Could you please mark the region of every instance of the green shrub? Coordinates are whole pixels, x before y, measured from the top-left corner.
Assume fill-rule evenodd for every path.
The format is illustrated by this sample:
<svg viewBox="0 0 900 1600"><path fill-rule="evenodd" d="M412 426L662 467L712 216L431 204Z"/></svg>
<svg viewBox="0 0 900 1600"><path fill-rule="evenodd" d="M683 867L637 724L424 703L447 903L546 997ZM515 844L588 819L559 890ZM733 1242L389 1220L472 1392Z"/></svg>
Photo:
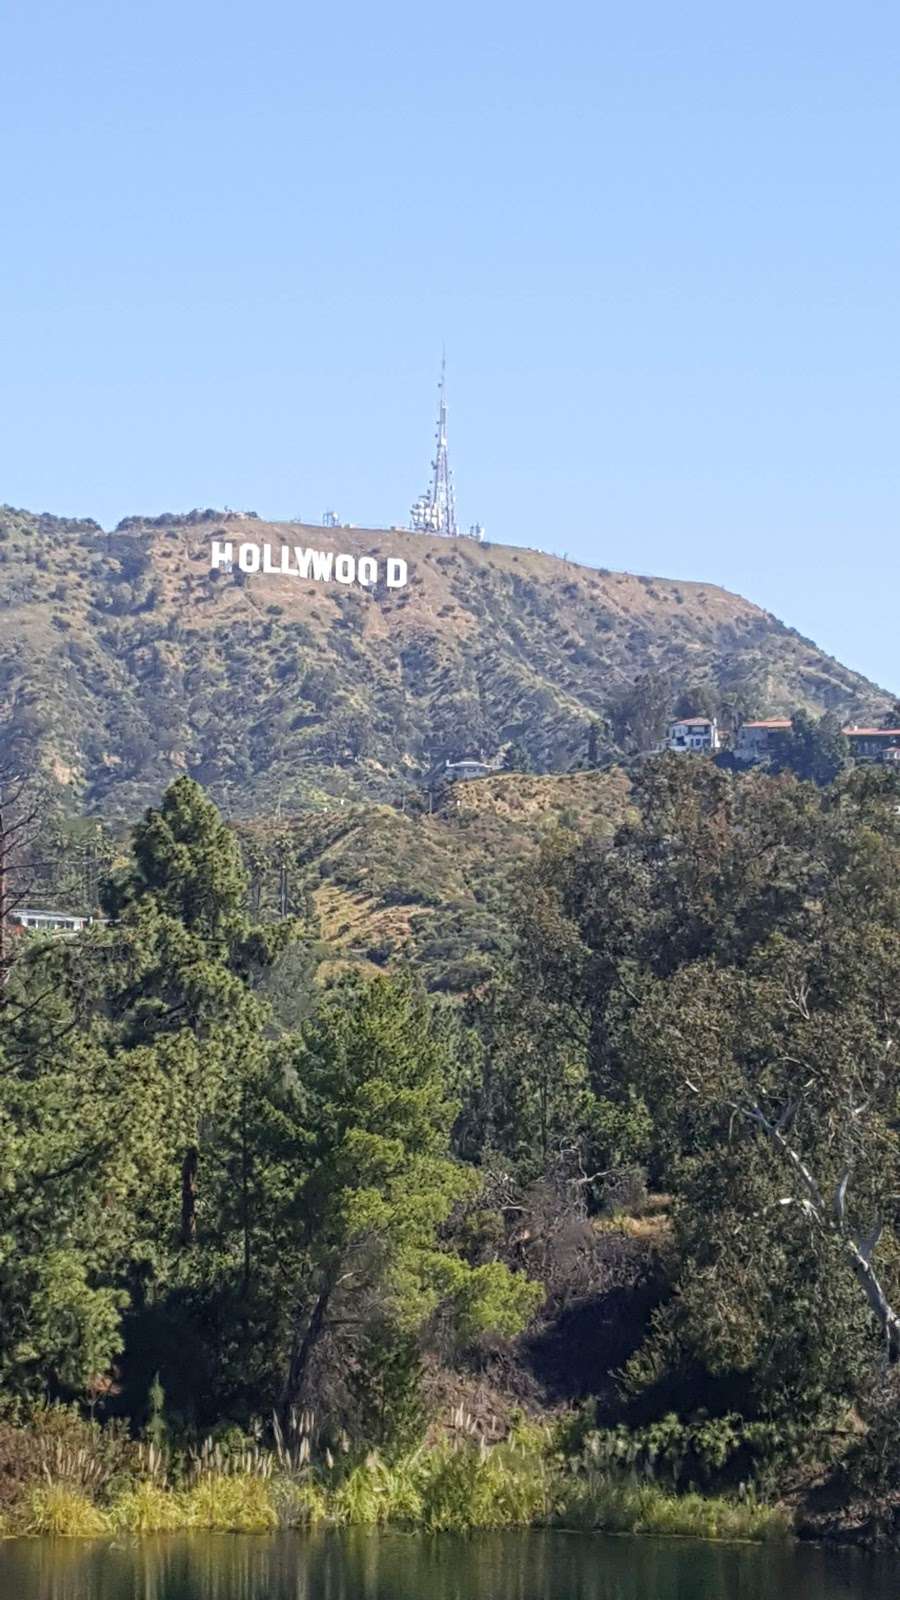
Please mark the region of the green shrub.
<svg viewBox="0 0 900 1600"><path fill-rule="evenodd" d="M19 1516L13 1519L14 1531L25 1534L64 1537L96 1537L109 1532L111 1525L106 1515L83 1493L60 1483L48 1483L35 1486L29 1491Z"/></svg>
<svg viewBox="0 0 900 1600"><path fill-rule="evenodd" d="M462 1530L473 1528L495 1528L527 1525L544 1520L550 1507L550 1477L544 1458L539 1452L518 1450L512 1445L500 1445L488 1450L482 1446L469 1445L459 1448L442 1447L431 1453L422 1496L422 1522L431 1531Z"/></svg>
<svg viewBox="0 0 900 1600"><path fill-rule="evenodd" d="M89 1497L104 1493L115 1482L139 1471L139 1449L129 1438L125 1424L114 1422L102 1426L82 1419L75 1407L54 1404L37 1406L20 1425L0 1421L0 1507L20 1502L27 1486L37 1481L60 1483Z"/></svg>
<svg viewBox="0 0 900 1600"><path fill-rule="evenodd" d="M603 1474L590 1473L581 1478L572 1478L567 1482L554 1519L561 1526L593 1531L688 1536L704 1538L759 1541L787 1537L790 1522L783 1510L758 1504L752 1497L742 1502L691 1494L680 1496L667 1494L656 1485Z"/></svg>
<svg viewBox="0 0 900 1600"><path fill-rule="evenodd" d="M186 1525L188 1519L185 1507L174 1493L152 1482L145 1481L129 1486L115 1499L110 1510L110 1521L116 1530L133 1534L146 1534L173 1531Z"/></svg>
<svg viewBox="0 0 900 1600"><path fill-rule="evenodd" d="M266 1532L278 1527L279 1518L268 1483L264 1478L251 1474L204 1473L193 1486L182 1493L186 1524L215 1531L248 1532Z"/></svg>
<svg viewBox="0 0 900 1600"><path fill-rule="evenodd" d="M410 1459L393 1467L372 1451L364 1462L354 1467L334 1491L328 1502L330 1518L340 1523L372 1526L392 1521L417 1521L421 1512L414 1461Z"/></svg>
<svg viewBox="0 0 900 1600"><path fill-rule="evenodd" d="M279 1526L292 1528L313 1526L326 1520L328 1513L328 1503L325 1491L311 1479L300 1482L290 1478L275 1478L271 1484L270 1497L278 1519Z"/></svg>
<svg viewBox="0 0 900 1600"><path fill-rule="evenodd" d="M749 1482L771 1489L788 1463L796 1460L808 1438L808 1430L775 1423L747 1422L737 1413L686 1422L672 1412L645 1427L634 1429L623 1426L589 1431L580 1436L584 1464L592 1470L628 1471L638 1477L665 1477L675 1490L707 1489ZM569 1428L568 1447L578 1448L576 1433Z"/></svg>

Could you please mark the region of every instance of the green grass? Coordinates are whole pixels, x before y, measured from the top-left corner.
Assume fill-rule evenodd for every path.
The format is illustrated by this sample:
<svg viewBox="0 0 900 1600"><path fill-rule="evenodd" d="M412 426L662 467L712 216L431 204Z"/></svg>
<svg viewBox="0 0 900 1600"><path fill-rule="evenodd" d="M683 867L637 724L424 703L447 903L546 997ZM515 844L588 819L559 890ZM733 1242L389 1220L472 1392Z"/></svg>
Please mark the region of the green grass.
<svg viewBox="0 0 900 1600"><path fill-rule="evenodd" d="M542 1451L520 1450L509 1444L486 1449L472 1448L435 1450L429 1462L429 1470L422 1498L424 1526L431 1531L527 1526L547 1522L552 1507L552 1471Z"/></svg>
<svg viewBox="0 0 900 1600"><path fill-rule="evenodd" d="M111 1508L110 1517L116 1531L140 1535L175 1531L186 1525L184 1507L181 1498L154 1482L143 1481L129 1486L117 1495Z"/></svg>
<svg viewBox="0 0 900 1600"><path fill-rule="evenodd" d="M389 1464L374 1452L349 1467L303 1468L294 1473L273 1470L273 1459L261 1452L250 1470L203 1469L187 1484L169 1486L153 1478L119 1484L104 1503L60 1481L32 1485L0 1531L5 1534L93 1537L115 1534L146 1535L185 1529L253 1533L325 1523L337 1526L406 1526L436 1532L545 1526L605 1532L761 1541L788 1536L790 1522L778 1508L698 1494L671 1495L652 1484L607 1473L575 1471L551 1451L545 1439L514 1439L494 1446L441 1444Z"/></svg>
<svg viewBox="0 0 900 1600"><path fill-rule="evenodd" d="M31 1487L21 1506L17 1507L9 1521L8 1533L62 1537L98 1537L113 1531L111 1519L88 1495L63 1483L48 1483Z"/></svg>
<svg viewBox="0 0 900 1600"><path fill-rule="evenodd" d="M759 1542L786 1537L791 1529L788 1518L780 1508L691 1493L670 1495L654 1484L640 1483L607 1475L590 1475L569 1482L553 1519L558 1525L576 1529L623 1533L697 1537L712 1540L750 1540Z"/></svg>
<svg viewBox="0 0 900 1600"><path fill-rule="evenodd" d="M209 1530L247 1533L268 1532L278 1527L279 1519L269 1480L252 1474L230 1475L215 1472L202 1475L196 1483L179 1497L183 1515L183 1526Z"/></svg>

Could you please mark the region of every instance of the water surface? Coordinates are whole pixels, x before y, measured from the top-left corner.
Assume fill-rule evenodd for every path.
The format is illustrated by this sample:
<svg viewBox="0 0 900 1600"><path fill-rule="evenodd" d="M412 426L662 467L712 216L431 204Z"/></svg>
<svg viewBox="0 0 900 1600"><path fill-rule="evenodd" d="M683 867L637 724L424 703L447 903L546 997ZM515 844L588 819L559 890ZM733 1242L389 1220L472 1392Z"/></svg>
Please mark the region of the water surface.
<svg viewBox="0 0 900 1600"><path fill-rule="evenodd" d="M353 1531L268 1536L190 1535L120 1542L15 1541L0 1545L0 1600L864 1600L900 1600L900 1559L802 1546L726 1545L542 1531L435 1537Z"/></svg>

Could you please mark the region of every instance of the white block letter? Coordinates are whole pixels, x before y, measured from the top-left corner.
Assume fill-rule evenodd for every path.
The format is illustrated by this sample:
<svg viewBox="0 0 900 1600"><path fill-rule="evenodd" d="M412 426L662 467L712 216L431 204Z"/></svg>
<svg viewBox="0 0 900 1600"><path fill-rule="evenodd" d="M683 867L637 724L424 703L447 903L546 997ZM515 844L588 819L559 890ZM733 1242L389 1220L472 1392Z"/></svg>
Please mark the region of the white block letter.
<svg viewBox="0 0 900 1600"><path fill-rule="evenodd" d="M407 582L407 562L401 558L388 558L386 565L387 569L386 580L388 588L394 588L404 586Z"/></svg>

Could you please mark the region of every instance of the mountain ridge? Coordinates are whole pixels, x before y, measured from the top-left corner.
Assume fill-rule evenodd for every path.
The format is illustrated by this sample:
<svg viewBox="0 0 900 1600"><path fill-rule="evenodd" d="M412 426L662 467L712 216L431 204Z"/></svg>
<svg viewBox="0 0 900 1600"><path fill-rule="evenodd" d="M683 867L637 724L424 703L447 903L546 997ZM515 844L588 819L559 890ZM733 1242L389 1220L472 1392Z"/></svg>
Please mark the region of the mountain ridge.
<svg viewBox="0 0 900 1600"><path fill-rule="evenodd" d="M643 674L671 688L671 700L694 693L729 715L804 710L870 720L885 713L891 697L752 602L710 583L610 572L529 548L389 530L265 521L251 514L206 510L151 518L129 517L108 533L91 520L60 518L0 507L0 682L7 741L47 768L74 808L132 816L182 771L200 779L236 815L327 806L344 798L394 802L444 761L480 753L491 758L511 745L539 770L565 770L583 761L590 725L598 725L600 753L613 757L628 747L616 718L619 700ZM326 552L406 560L409 582L403 587L345 585L268 573L210 572L210 543L214 539L312 547Z"/></svg>

